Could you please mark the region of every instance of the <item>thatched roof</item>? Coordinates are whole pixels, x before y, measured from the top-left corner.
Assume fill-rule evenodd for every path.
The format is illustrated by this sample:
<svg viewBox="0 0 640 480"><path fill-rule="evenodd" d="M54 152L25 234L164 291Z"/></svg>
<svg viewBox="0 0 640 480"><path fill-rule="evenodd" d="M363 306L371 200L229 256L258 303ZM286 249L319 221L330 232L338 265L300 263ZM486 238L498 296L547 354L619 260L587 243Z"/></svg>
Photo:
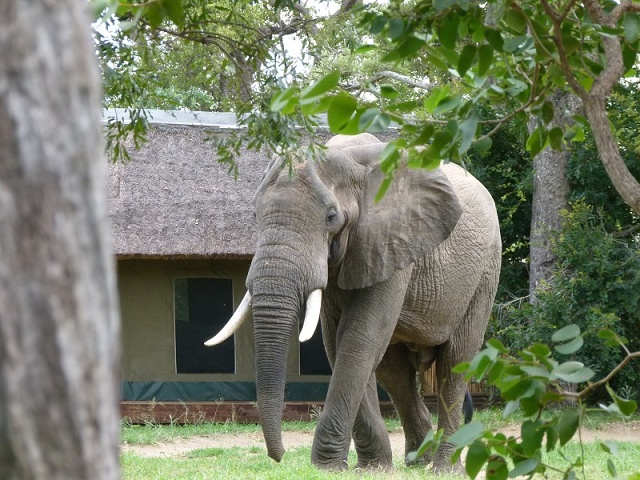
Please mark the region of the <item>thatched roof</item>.
<svg viewBox="0 0 640 480"><path fill-rule="evenodd" d="M245 151L238 160L240 174L237 181L227 171L227 167L217 163L214 149L205 138L214 135L224 135L225 128L234 128L232 117L207 114L195 116L177 112L177 117L154 114L154 118L161 117L161 121L153 120L146 144L139 151L129 148L132 160L126 164L118 163L110 166L110 212L115 253L119 258L134 257L249 257L254 253L255 227L251 199L268 161L268 156Z"/></svg>
<svg viewBox="0 0 640 480"><path fill-rule="evenodd" d="M216 153L207 137L226 135L237 128L233 114L225 113L151 111L151 125L147 142L139 151L131 146L129 150L132 160L126 164L118 163L110 165L110 213L115 254L120 258L157 257L206 257L249 258L254 254L256 240L254 215L251 200L269 161L269 155L243 151L238 159L239 177L237 181L227 171L227 167L216 162ZM106 110L104 116L105 120L116 115L123 119L122 110ZM327 139L332 135L323 127L320 137Z"/></svg>

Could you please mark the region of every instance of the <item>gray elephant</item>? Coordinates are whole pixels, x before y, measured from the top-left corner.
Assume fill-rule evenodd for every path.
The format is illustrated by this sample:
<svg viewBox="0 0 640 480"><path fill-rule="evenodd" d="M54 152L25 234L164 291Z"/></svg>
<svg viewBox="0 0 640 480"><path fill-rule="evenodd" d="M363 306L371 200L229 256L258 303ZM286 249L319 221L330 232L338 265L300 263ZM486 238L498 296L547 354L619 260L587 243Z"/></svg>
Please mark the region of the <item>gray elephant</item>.
<svg viewBox="0 0 640 480"><path fill-rule="evenodd" d="M255 338L258 409L269 456L279 462L284 452L281 435L281 422L289 344L304 310L305 318L299 340L310 339L321 316L323 340L332 371L326 402L316 428L312 450L312 462L322 469L344 470L351 437L355 444L360 468L386 468L392 465L390 442L379 410L376 381L388 392L401 419L406 439L406 452L416 450L432 426L431 416L420 397L415 375L436 363L439 386L438 425L448 437L460 426L466 386L462 377L451 372L454 365L471 359L481 346L498 283L501 259L501 242L495 204L486 189L463 168L449 163L431 171L400 167L381 202L373 201L384 178L379 160L386 145L367 133L356 136L336 136L328 141L325 160L294 163L292 174L278 161L272 162L254 197L258 228L258 244L247 279L248 294L226 327L206 344L213 345L229 337L253 311ZM433 458L421 459L433 463L434 470L451 470L452 444L443 443Z"/></svg>

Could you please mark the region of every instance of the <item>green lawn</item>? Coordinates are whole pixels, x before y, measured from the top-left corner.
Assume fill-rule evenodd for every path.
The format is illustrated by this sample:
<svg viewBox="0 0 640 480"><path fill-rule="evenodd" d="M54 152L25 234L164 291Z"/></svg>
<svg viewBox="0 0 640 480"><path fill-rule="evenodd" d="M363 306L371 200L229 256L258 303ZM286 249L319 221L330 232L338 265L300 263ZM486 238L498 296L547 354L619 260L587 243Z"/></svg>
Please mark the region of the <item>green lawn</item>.
<svg viewBox="0 0 640 480"><path fill-rule="evenodd" d="M308 446L295 449L289 449L280 464L273 462L262 447L204 448L169 458L146 458L130 453L123 454L121 458L123 478L127 480L150 479L308 479L335 479L336 475L318 470L310 464L310 449ZM177 425L123 425L122 432L123 442L132 445L154 444L188 438L192 436L213 436L221 434L249 434L259 432L260 426L229 423L221 424L204 424L183 426ZM400 458L395 458L395 469L391 472L356 472L352 470L339 476L340 480L363 479L398 479L437 478L441 480L461 479L459 476L448 475L435 477L422 468L406 468ZM586 463L583 477L581 473L576 478L597 480L609 478L606 460L612 457L605 454L597 442L584 443ZM640 443L618 442L618 453L613 459L620 478L625 478L632 473L640 470ZM506 422L497 409L477 412L476 419L491 429L504 428L518 423L518 417ZM576 442L569 442L560 453L554 452L547 462L561 467L566 464L561 455L572 460L579 456L581 446ZM584 425L593 429L604 428L611 418L598 413L588 415ZM313 422L284 423L284 430L311 431L316 427ZM401 431L398 420L387 420L387 426L390 431ZM562 475L550 473L548 479L561 479ZM356 461L353 453L349 465L354 465Z"/></svg>

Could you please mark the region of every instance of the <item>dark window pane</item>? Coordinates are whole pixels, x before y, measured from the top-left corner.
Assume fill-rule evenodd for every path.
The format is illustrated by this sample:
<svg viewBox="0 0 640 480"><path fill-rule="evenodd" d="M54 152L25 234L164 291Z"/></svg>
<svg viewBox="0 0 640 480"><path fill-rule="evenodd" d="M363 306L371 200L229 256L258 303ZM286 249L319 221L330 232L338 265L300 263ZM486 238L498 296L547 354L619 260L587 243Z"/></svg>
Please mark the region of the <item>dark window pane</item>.
<svg viewBox="0 0 640 480"><path fill-rule="evenodd" d="M305 342L300 343L300 375L331 375L331 369L325 351L319 325L312 338Z"/></svg>
<svg viewBox="0 0 640 480"><path fill-rule="evenodd" d="M228 279L210 278L190 278L186 279L176 279L174 283L176 360L177 373L235 373L235 346L233 337L214 347L205 347L203 343L217 333L226 323L233 313L232 281Z"/></svg>

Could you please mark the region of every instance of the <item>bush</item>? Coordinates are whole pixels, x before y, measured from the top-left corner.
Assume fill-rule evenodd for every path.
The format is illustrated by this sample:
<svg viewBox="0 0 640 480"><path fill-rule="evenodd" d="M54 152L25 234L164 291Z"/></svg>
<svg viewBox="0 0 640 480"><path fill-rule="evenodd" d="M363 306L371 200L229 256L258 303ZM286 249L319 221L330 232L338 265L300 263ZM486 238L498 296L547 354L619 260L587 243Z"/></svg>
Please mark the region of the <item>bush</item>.
<svg viewBox="0 0 640 480"><path fill-rule="evenodd" d="M596 373L596 379L604 376L622 359L624 352L614 349L605 349L595 338L600 329L608 328L629 340L628 348L633 351L640 349L640 254L637 239L623 240L606 231L602 214L583 202L576 202L571 212L564 212L565 225L562 231L553 241L553 247L558 259L558 269L547 284L541 287L536 304L511 305L498 311L490 326L487 338L496 337L511 349L522 349L531 344L549 338L555 330L569 324L577 324L584 335L585 346L571 358L591 366ZM640 398L636 386L640 385L640 369L626 369L613 379L611 385L614 390ZM596 397L607 393L599 390Z"/></svg>

